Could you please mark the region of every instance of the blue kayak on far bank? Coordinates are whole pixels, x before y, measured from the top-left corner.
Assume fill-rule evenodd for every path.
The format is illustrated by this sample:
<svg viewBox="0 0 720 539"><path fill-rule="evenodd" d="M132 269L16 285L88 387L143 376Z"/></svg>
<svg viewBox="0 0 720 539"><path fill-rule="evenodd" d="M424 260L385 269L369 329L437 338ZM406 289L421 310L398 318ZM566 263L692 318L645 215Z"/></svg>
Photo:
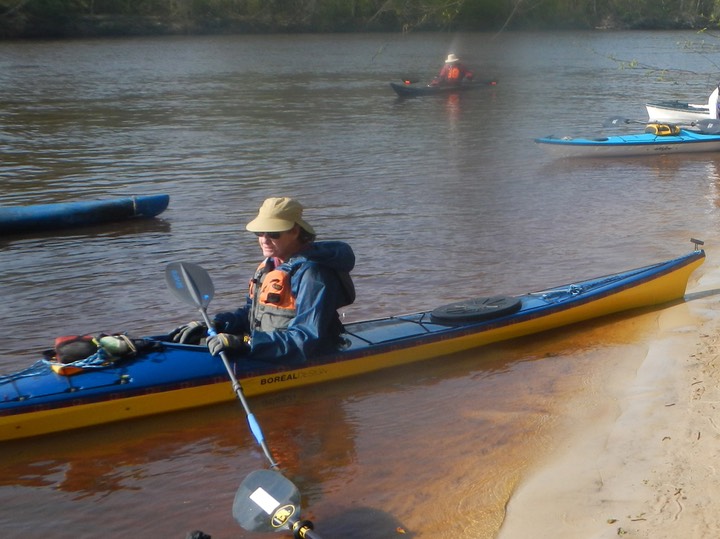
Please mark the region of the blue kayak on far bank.
<svg viewBox="0 0 720 539"><path fill-rule="evenodd" d="M166 209L169 203L169 194L136 196L106 200L84 201L44 204L24 206L12 206L0 207L0 233L4 234L54 230L83 226L89 226L120 221L131 219L156 217Z"/></svg>
<svg viewBox="0 0 720 539"><path fill-rule="evenodd" d="M619 157L657 155L663 155L673 153L684 153L715 152L720 151L720 134L695 131L657 124L661 128L666 128L666 132L657 132L653 129L640 133L590 138L563 136L549 136L535 139L536 143L544 148L550 156L561 158L584 157Z"/></svg>

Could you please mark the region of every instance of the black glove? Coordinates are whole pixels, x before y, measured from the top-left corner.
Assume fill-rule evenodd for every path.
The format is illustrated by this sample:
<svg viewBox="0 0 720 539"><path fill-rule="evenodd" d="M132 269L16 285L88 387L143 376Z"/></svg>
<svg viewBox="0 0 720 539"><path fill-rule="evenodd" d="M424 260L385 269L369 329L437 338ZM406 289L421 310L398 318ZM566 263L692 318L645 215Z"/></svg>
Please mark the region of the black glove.
<svg viewBox="0 0 720 539"><path fill-rule="evenodd" d="M172 341L183 344L199 344L201 339L207 334L207 327L203 321L193 321L189 323L178 327L169 334L169 337Z"/></svg>
<svg viewBox="0 0 720 539"><path fill-rule="evenodd" d="M240 351L247 347L247 340L243 336L239 336L226 333L219 333L219 334L209 337L206 343L210 352L214 356L218 355L222 352Z"/></svg>
<svg viewBox="0 0 720 539"><path fill-rule="evenodd" d="M212 323L215 330L219 333L224 333L229 331L233 331L233 329L237 324L237 318L234 313L230 312L223 312L217 314L214 318Z"/></svg>

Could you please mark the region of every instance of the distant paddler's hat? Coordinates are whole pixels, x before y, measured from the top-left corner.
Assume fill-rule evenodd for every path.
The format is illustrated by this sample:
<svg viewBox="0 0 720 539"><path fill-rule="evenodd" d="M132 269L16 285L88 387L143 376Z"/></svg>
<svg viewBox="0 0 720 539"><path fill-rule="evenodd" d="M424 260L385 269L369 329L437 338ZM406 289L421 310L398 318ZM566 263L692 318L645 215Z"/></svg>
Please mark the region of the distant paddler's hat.
<svg viewBox="0 0 720 539"><path fill-rule="evenodd" d="M450 53L445 61L445 63L454 63L459 61L459 59L455 54L451 53L451 55Z"/></svg>
<svg viewBox="0 0 720 539"><path fill-rule="evenodd" d="M260 209L256 218L251 221L246 225L246 229L251 232L283 232L291 229L296 224L309 233L314 235L315 231L309 224L302 219L303 207L298 201L288 197L273 197L265 200Z"/></svg>

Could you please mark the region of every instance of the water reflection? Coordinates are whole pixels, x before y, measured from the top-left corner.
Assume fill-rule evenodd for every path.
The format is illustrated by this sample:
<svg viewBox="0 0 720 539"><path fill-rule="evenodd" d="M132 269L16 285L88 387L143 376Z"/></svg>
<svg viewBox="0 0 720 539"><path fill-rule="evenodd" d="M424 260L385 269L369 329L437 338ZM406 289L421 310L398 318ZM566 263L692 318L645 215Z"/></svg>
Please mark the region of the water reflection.
<svg viewBox="0 0 720 539"><path fill-rule="evenodd" d="M0 249L12 242L27 242L27 245L42 242L49 238L56 239L63 238L74 241L91 240L97 237L104 237L109 240L136 235L152 234L156 237L169 234L171 230L171 223L161 218L143 219L131 220L109 223L99 225L62 228L55 230L11 233L0 238Z"/></svg>
<svg viewBox="0 0 720 539"><path fill-rule="evenodd" d="M218 456L233 454L245 441L239 414L233 426L230 420L222 421L214 410L200 410L184 415L178 426L168 417L136 421L130 423L73 432L68 435L52 435L33 440L6 443L0 446L4 472L0 478L0 485L43 486L52 485L53 489L73 493L78 499L100 495L105 496L117 491L137 489L138 470L152 467L153 463L175 459L182 455L202 454L208 452Z"/></svg>
<svg viewBox="0 0 720 539"><path fill-rule="evenodd" d="M445 102L448 120L448 123L451 129L455 128L457 123L461 116L461 100L462 98L460 94L449 94L447 97Z"/></svg>
<svg viewBox="0 0 720 539"><path fill-rule="evenodd" d="M708 191L705 199L710 203L711 210L713 210L720 207L720 163L716 158L708 161L705 168L708 181Z"/></svg>
<svg viewBox="0 0 720 539"><path fill-rule="evenodd" d="M110 494L117 491L137 489L143 475L152 471L159 462L205 455L217 460L235 460L239 455L245 469L251 468L260 451L249 431L242 411L236 403L67 433L47 436L38 439L5 443L0 448L3 473L0 477L0 486L52 487L57 490L74 493L76 499ZM309 500L313 500L313 488L333 479L340 471L354 463L354 425L346 416L343 406L338 404L336 395L330 398L303 399L301 394L274 396L252 405L262 411L258 416L270 444L271 451L282 469L296 474L299 484L305 485ZM307 467L307 463L315 461L319 453L323 453L322 466ZM255 467L265 463L255 462Z"/></svg>
<svg viewBox="0 0 720 539"><path fill-rule="evenodd" d="M542 165L541 169L547 174L561 173L566 174L587 173L594 169L607 176L629 171L644 172L649 172L658 178L665 179L675 178L678 173L686 169L690 171L699 166L712 165L717 164L717 159L712 151L707 153L696 153L618 157L614 158L602 157L596 157L557 159L552 159Z"/></svg>

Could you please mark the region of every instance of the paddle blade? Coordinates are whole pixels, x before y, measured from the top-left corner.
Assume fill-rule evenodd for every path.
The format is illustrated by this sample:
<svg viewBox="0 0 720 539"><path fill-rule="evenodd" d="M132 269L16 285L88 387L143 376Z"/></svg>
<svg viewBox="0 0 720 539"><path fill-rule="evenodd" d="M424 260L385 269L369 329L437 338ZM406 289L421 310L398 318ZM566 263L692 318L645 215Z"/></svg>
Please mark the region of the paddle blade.
<svg viewBox="0 0 720 539"><path fill-rule="evenodd" d="M177 298L185 302L204 310L209 304L213 297L214 291L214 287L209 275L201 266L186 262L174 262L167 265L165 273L166 281L169 288Z"/></svg>
<svg viewBox="0 0 720 539"><path fill-rule="evenodd" d="M697 121L694 125L700 128L701 132L707 134L720 134L720 121L715 119L704 119Z"/></svg>
<svg viewBox="0 0 720 539"><path fill-rule="evenodd" d="M246 530L256 532L268 532L288 530L298 520L300 511L300 493L294 484L278 472L270 470L257 470L252 472L243 480L236 493L233 505L233 516L240 526Z"/></svg>
<svg viewBox="0 0 720 539"><path fill-rule="evenodd" d="M606 120L603 124L604 127L615 127L632 123L643 123L645 122L634 121L626 118L620 117L611 117Z"/></svg>

